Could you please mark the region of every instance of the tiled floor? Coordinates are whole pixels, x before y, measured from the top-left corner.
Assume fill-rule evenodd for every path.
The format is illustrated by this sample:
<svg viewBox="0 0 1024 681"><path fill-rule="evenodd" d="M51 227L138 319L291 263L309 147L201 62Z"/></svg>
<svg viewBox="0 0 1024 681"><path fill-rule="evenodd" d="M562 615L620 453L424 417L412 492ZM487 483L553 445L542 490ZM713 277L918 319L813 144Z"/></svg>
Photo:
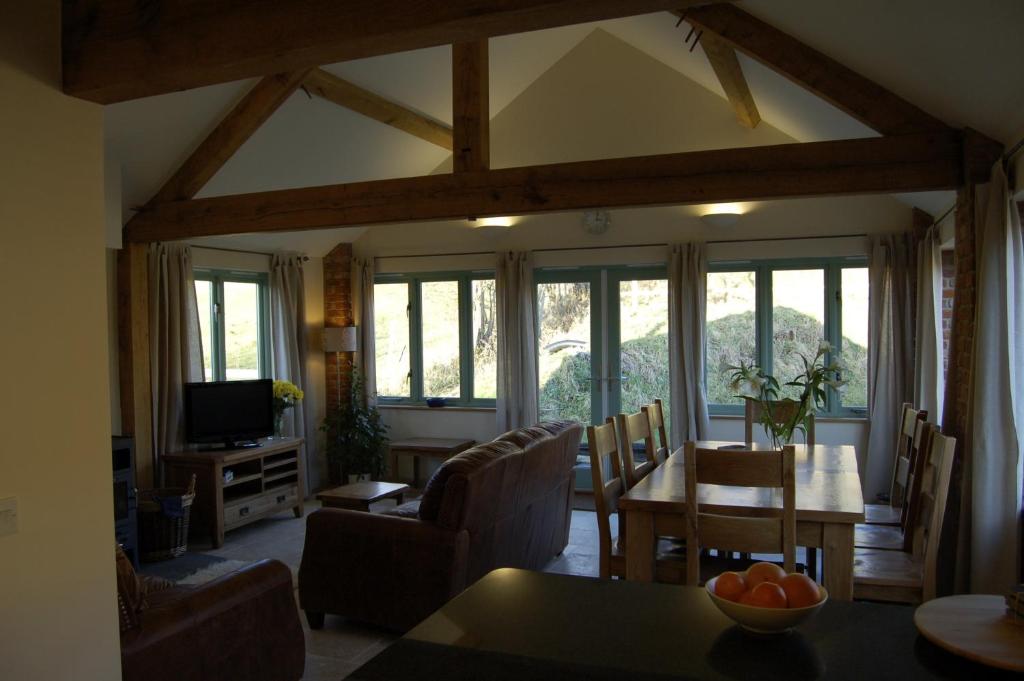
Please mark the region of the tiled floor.
<svg viewBox="0 0 1024 681"><path fill-rule="evenodd" d="M389 632L349 623L343 618L328 615L323 630L311 632L302 616L307 651L305 681L339 681L389 645L396 637ZM289 512L253 524L229 533L223 546L218 549L204 549L198 545L190 548L231 560L252 561L264 558L278 559L288 565L296 578L304 542L305 518L297 519ZM589 511L574 511L570 533L570 543L562 555L553 560L547 569L557 573L598 576L598 545L596 515ZM318 501L306 506L307 514L319 507ZM382 509L394 502L386 501L379 504Z"/></svg>

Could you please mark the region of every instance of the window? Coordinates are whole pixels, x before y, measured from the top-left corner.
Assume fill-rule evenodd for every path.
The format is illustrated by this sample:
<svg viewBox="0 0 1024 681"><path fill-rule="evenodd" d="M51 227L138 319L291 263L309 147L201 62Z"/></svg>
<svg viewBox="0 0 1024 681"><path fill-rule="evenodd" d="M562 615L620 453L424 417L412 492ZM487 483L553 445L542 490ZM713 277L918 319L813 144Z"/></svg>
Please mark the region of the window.
<svg viewBox="0 0 1024 681"><path fill-rule="evenodd" d="M270 377L269 330L267 308L267 275L259 273L210 270L195 270L195 285L199 315L205 379L209 381L256 379Z"/></svg>
<svg viewBox="0 0 1024 681"><path fill-rule="evenodd" d="M374 288L374 303L377 391L382 401L419 403L430 397L443 397L453 404L493 405L496 395L496 335L494 278L490 273L456 273L450 274L398 275L377 275Z"/></svg>
<svg viewBox="0 0 1024 681"><path fill-rule="evenodd" d="M706 378L710 410L714 413L742 413L742 399L735 397L729 385L729 367L754 361L783 384L805 371L800 355L814 357L820 340L828 340L834 348L828 359L840 358L847 370L843 377L849 383L840 391L830 390L823 415L842 416L863 415L867 405L867 377L868 271L863 258L745 263L711 266L707 278L706 321L707 325ZM797 398L797 389L783 385L781 396Z"/></svg>

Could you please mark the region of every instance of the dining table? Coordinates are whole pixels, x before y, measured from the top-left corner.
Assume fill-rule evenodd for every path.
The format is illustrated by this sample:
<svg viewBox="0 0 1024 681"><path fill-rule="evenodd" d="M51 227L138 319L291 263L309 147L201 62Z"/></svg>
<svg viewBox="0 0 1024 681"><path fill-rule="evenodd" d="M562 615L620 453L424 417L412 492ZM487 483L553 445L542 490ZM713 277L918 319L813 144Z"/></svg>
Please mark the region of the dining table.
<svg viewBox="0 0 1024 681"><path fill-rule="evenodd" d="M795 452L796 545L813 549L822 549L822 582L833 600L853 600L854 526L864 522L864 504L855 448L848 445L796 444ZM635 581L654 582L657 537L686 537L685 470L682 447L671 454L664 464L654 469L618 500L618 511L626 518L626 579ZM702 512L762 517L776 513L782 506L782 489L722 486L698 484L698 504ZM696 447L704 449L733 449L771 451L771 445L755 443L750 445L719 441L696 441Z"/></svg>
<svg viewBox="0 0 1024 681"><path fill-rule="evenodd" d="M773 635L750 634L718 610L703 587L611 580L501 568L486 575L347 677L351 681L485 680L490 681L650 681L740 681L753 678L762 681L960 679L966 680L1020 678L945 651L917 633L912 606L828 600L814 616L788 633Z"/></svg>

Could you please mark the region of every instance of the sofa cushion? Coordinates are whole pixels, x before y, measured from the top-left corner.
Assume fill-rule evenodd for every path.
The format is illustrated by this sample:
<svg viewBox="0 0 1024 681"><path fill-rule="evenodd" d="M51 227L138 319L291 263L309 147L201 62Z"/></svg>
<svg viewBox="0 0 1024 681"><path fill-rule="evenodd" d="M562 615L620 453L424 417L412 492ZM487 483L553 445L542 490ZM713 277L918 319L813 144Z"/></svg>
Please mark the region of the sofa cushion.
<svg viewBox="0 0 1024 681"><path fill-rule="evenodd" d="M416 499L382 511L382 515L387 515L408 518L419 518L420 504L421 499Z"/></svg>
<svg viewBox="0 0 1024 681"><path fill-rule="evenodd" d="M514 444L521 448L525 448L534 443L551 437L553 435L547 430L534 425L533 427L517 429L503 434L498 437L495 441L502 442L509 442Z"/></svg>
<svg viewBox="0 0 1024 681"><path fill-rule="evenodd" d="M503 456L517 452L522 449L511 442L493 441L469 449L445 461L435 472L428 482L420 501L419 519L430 522L437 522L443 501L448 480L455 475L467 475L476 470Z"/></svg>

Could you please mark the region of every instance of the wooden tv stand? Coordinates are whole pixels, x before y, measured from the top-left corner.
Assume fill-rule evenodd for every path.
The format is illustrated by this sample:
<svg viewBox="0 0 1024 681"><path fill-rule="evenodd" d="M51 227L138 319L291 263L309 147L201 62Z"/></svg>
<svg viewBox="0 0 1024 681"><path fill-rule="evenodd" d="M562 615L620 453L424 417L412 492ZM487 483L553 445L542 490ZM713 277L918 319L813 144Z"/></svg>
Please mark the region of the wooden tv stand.
<svg viewBox="0 0 1024 681"><path fill-rule="evenodd" d="M190 537L207 530L215 549L223 545L225 532L291 508L297 518L302 516L305 493L304 484L304 464L301 452L302 438L274 438L260 441L262 446L247 448L202 451L190 450L166 454L162 456L168 485L185 487L193 474L197 477L196 496L192 506L190 521ZM227 470L233 472L233 479L225 483L224 475Z"/></svg>

